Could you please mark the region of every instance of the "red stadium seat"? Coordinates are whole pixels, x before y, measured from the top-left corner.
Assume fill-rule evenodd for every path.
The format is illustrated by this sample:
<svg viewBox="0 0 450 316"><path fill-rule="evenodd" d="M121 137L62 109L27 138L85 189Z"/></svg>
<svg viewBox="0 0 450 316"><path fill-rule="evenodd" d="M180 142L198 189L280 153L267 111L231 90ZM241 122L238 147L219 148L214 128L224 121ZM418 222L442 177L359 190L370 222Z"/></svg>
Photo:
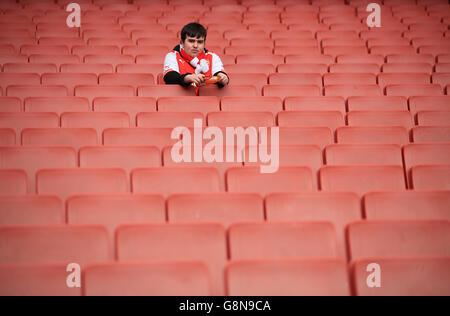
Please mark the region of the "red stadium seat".
<svg viewBox="0 0 450 316"><path fill-rule="evenodd" d="M207 119L208 126L231 127L266 127L275 125L275 121L272 113L268 112L246 112L241 111L237 112L213 112L208 114Z"/></svg>
<svg viewBox="0 0 450 316"><path fill-rule="evenodd" d="M406 190L406 184L403 169L401 166L382 166L384 165L372 166L355 165L353 166L326 166L322 168L320 172L321 188L324 191L352 191L362 196L370 191L385 190Z"/></svg>
<svg viewBox="0 0 450 316"><path fill-rule="evenodd" d="M0 87L1 87L5 90L6 90L8 86L15 85L39 85L41 84L40 77L38 74L34 73L28 73L30 74L22 73L0 73Z"/></svg>
<svg viewBox="0 0 450 316"><path fill-rule="evenodd" d="M200 260L207 264L212 280L212 293L215 295L223 295L224 290L223 271L227 258L226 233L224 227L218 224L207 224L200 223L196 224L162 224L130 225L119 228L117 232L117 243L118 257L119 261L154 260ZM161 240L166 241L161 244Z"/></svg>
<svg viewBox="0 0 450 316"><path fill-rule="evenodd" d="M85 270L84 289L84 295L89 296L178 296L190 295L207 296L212 295L211 284L211 278L207 267L204 263L192 261L187 262L173 261L175 262L131 263L111 263L91 266Z"/></svg>
<svg viewBox="0 0 450 316"><path fill-rule="evenodd" d="M257 295L266 296L346 296L350 295L350 287L347 275L345 262L338 259L287 259L283 260L256 260L234 261L227 266L227 285L228 295L237 296Z"/></svg>
<svg viewBox="0 0 450 316"><path fill-rule="evenodd" d="M413 167L411 171L412 185L414 190L450 190L450 167L447 163L447 165L439 165L417 166Z"/></svg>
<svg viewBox="0 0 450 316"><path fill-rule="evenodd" d="M368 49L365 45L351 46L345 46L341 45L343 46L332 46L324 47L323 49L323 53L327 55L335 56L353 53L356 54L364 54L368 53Z"/></svg>
<svg viewBox="0 0 450 316"><path fill-rule="evenodd" d="M26 171L28 178L28 192L32 194L36 192L35 180L37 171L47 168L70 168L78 166L78 159L75 150L71 148L64 148L60 147L56 148L46 147L6 147L0 148L0 152L2 157L1 168L20 169ZM32 161L29 157L33 157Z"/></svg>
<svg viewBox="0 0 450 316"><path fill-rule="evenodd" d="M419 112L424 111L446 111L450 110L449 106L450 104L450 97L446 96L423 96L419 97L410 97L409 102L410 107L410 111L415 115Z"/></svg>
<svg viewBox="0 0 450 316"><path fill-rule="evenodd" d="M89 99L92 105L93 100L98 97L132 97L136 94L135 90L132 86L122 85L106 85L102 86L88 85L82 86L84 85L80 85L75 88L75 96L84 97Z"/></svg>
<svg viewBox="0 0 450 316"><path fill-rule="evenodd" d="M324 127L279 127L279 141L280 145L316 145L323 149L327 145L334 142L334 138L331 129Z"/></svg>
<svg viewBox="0 0 450 316"><path fill-rule="evenodd" d="M79 226L51 225L49 226L16 226L0 228L0 235L2 240L9 241L2 244L0 254L0 262L4 264L23 264L28 263L51 264L62 263L66 264L74 262L82 266L92 263L112 260L112 255L108 245L108 236L105 228L100 226Z"/></svg>
<svg viewBox="0 0 450 316"><path fill-rule="evenodd" d="M450 126L419 126L412 129L412 136L415 142L423 143L426 142L450 142Z"/></svg>
<svg viewBox="0 0 450 316"><path fill-rule="evenodd" d="M321 90L320 86L314 85L266 85L263 89L263 95L266 96L285 98L287 97L308 96L321 96Z"/></svg>
<svg viewBox="0 0 450 316"><path fill-rule="evenodd" d="M450 213L447 206L450 198L450 193L447 191L407 191L405 192L379 192L371 193L365 196L365 209L366 217L370 220L384 220L391 219L414 220L437 219L450 219Z"/></svg>
<svg viewBox="0 0 450 316"><path fill-rule="evenodd" d="M114 248L115 234L116 229L123 224L140 223L161 223L165 222L165 209L164 200L161 196L153 195L106 194L100 195L86 195L76 196L68 199L67 204L67 222L72 225L79 224L92 224L103 225L108 230L111 247Z"/></svg>
<svg viewBox="0 0 450 316"><path fill-rule="evenodd" d="M87 64L94 64L103 63L112 65L115 70L118 64L134 64L134 57L130 55L109 55L111 56L105 55L88 55L84 57L84 62Z"/></svg>
<svg viewBox="0 0 450 316"><path fill-rule="evenodd" d="M430 74L433 72L433 68L432 64L424 63L387 63L383 65L382 69L384 73L425 73Z"/></svg>
<svg viewBox="0 0 450 316"><path fill-rule="evenodd" d="M338 128L336 132L337 138L337 143L348 144L358 143L373 144L396 144L403 145L409 143L409 138L407 129L403 127L390 126L376 127L371 126L365 127L357 127L350 126Z"/></svg>
<svg viewBox="0 0 450 316"><path fill-rule="evenodd" d="M250 64L241 64L237 65L237 64L226 65L224 66L227 71L227 73L231 76L236 73L256 73L258 74L263 73L267 75L277 72L275 70L276 67L272 64L258 64L252 63Z"/></svg>
<svg viewBox="0 0 450 316"><path fill-rule="evenodd" d="M340 111L344 116L346 112L345 101L342 97L328 97L320 96L318 97L289 97L285 99L284 105L286 111Z"/></svg>
<svg viewBox="0 0 450 316"><path fill-rule="evenodd" d="M334 62L334 58L333 57L328 55L314 54L312 55L303 54L299 55L287 55L285 59L286 59L286 64L309 64L307 63L315 64L328 65L333 63ZM280 63L278 64L282 64L284 63Z"/></svg>
<svg viewBox="0 0 450 316"><path fill-rule="evenodd" d="M382 96L381 88L376 85L330 85L325 87L325 96L341 96L345 98L356 96Z"/></svg>
<svg viewBox="0 0 450 316"><path fill-rule="evenodd" d="M269 84L272 85L308 85L312 84L317 86L322 87L322 77L320 73L314 74L307 74L301 73L297 74L293 73L277 73L269 75Z"/></svg>
<svg viewBox="0 0 450 316"><path fill-rule="evenodd" d="M186 194L174 195L169 198L167 202L168 208L168 216L169 222L177 223L178 222L218 222L227 227L234 223L250 221L251 222L264 221L264 214L263 199L259 195L253 194L212 193L208 194Z"/></svg>
<svg viewBox="0 0 450 316"><path fill-rule="evenodd" d="M133 169L140 168L161 166L161 154L158 148L154 147L138 146L101 146L97 147L84 147L80 149L80 167L93 168L120 168L125 170L129 175Z"/></svg>
<svg viewBox="0 0 450 316"><path fill-rule="evenodd" d="M91 107L87 99L83 98L73 97L38 97L34 98L27 98L24 104L25 108L25 112L52 112L60 115L65 112L86 112L91 111Z"/></svg>
<svg viewBox="0 0 450 316"><path fill-rule="evenodd" d="M59 127L59 119L57 115L53 113L0 113L0 128L10 128L15 130L18 139L22 130L26 128L40 128L55 127Z"/></svg>
<svg viewBox="0 0 450 316"><path fill-rule="evenodd" d="M324 74L328 72L328 67L326 64L308 63L304 63L302 64L284 64L278 65L277 70L278 73L317 73Z"/></svg>
<svg viewBox="0 0 450 316"><path fill-rule="evenodd" d="M136 90L139 85L151 85L155 84L155 80L152 74L141 74L117 73L115 74L103 74L99 76L99 85L124 85L133 86Z"/></svg>
<svg viewBox="0 0 450 316"><path fill-rule="evenodd" d="M260 168L254 167L248 167L244 168L233 168L228 171L226 176L228 192L255 192L264 195L276 192L289 192L309 190L315 190L313 183L313 178L311 169L304 167L280 167L276 173L268 174L264 174L260 173Z"/></svg>
<svg viewBox="0 0 450 316"><path fill-rule="evenodd" d="M50 63L55 64L58 68L62 64L75 63L73 64L80 63L80 59L78 56L74 55L32 55L30 56L29 57L29 62L32 63L36 63L41 64Z"/></svg>
<svg viewBox="0 0 450 316"><path fill-rule="evenodd" d="M200 96L216 96L221 98L228 96L245 96L252 97L261 95L261 91L257 89L254 85L235 85L229 84L231 85L224 89L216 86L207 86L200 89L199 92Z"/></svg>
<svg viewBox="0 0 450 316"><path fill-rule="evenodd" d="M199 112L206 116L207 113L210 112L220 111L220 98L213 96L205 96L199 97L190 96L188 97L162 97L158 99L158 111L161 112Z"/></svg>
<svg viewBox="0 0 450 316"><path fill-rule="evenodd" d="M354 53L346 55L341 55L337 56L336 61L337 59L337 64L375 64L378 66L382 66L384 63L384 57L381 55L369 55L365 54L361 55L353 54Z"/></svg>
<svg viewBox="0 0 450 316"><path fill-rule="evenodd" d="M156 112L156 101L154 98L144 97L96 97L93 102L94 112L121 112L126 113L130 116L131 122L131 126L136 126L136 117L138 113L147 112Z"/></svg>
<svg viewBox="0 0 450 316"><path fill-rule="evenodd" d="M349 126L368 126L400 126L405 128L409 130L414 126L413 116L407 111L354 111L348 113L347 118Z"/></svg>
<svg viewBox="0 0 450 316"><path fill-rule="evenodd" d="M405 168L408 174L413 166L424 165L450 164L450 143L442 144L411 144L404 147L403 149L405 165Z"/></svg>
<svg viewBox="0 0 450 316"><path fill-rule="evenodd" d="M155 193L160 194L166 197L169 195L177 193L192 193L215 192L220 192L220 184L219 173L215 168L182 167L165 167L163 168L151 168L135 170L132 174L132 191L135 193Z"/></svg>
<svg viewBox="0 0 450 316"><path fill-rule="evenodd" d="M374 54L381 55L385 56L395 54L414 54L416 51L414 47L408 45L400 46L402 45L392 46L384 45L382 46L373 46L370 50L370 54Z"/></svg>
<svg viewBox="0 0 450 316"><path fill-rule="evenodd" d="M433 65L435 63L435 59L433 55L421 54L404 55L399 54L401 55L388 55L386 58L388 64L396 64L400 63L415 64L419 63L422 64L429 64ZM393 66L388 66L391 67Z"/></svg>
<svg viewBox="0 0 450 316"><path fill-rule="evenodd" d="M229 87L236 85L252 85L256 87L258 92L257 94L261 96L261 92L264 85L267 85L268 81L267 75L263 74L264 73L259 74L255 73L235 73L231 75L230 76L230 85Z"/></svg>
<svg viewBox="0 0 450 316"><path fill-rule="evenodd" d="M22 195L27 194L27 175L24 170L12 169L0 169L0 195Z"/></svg>
<svg viewBox="0 0 450 316"><path fill-rule="evenodd" d="M67 64L61 65L60 69L61 73L83 73L96 74L97 76L103 73L113 73L114 69L112 65L104 63L100 63L102 64Z"/></svg>
<svg viewBox="0 0 450 316"><path fill-rule="evenodd" d="M280 55L240 55L236 57L236 63L239 64L254 64L252 63L261 64L271 64L276 65L285 63L284 62L284 57Z"/></svg>
<svg viewBox="0 0 450 316"><path fill-rule="evenodd" d="M350 224L348 228L348 241L350 253L353 260L377 257L389 257L438 256L449 256L448 244L450 240L450 225L448 221L391 221L379 221L363 221Z"/></svg>
<svg viewBox="0 0 450 316"><path fill-rule="evenodd" d="M380 73L380 66L374 63L337 63L339 64L334 64L330 65L330 73L369 73L374 74L376 75Z"/></svg>
<svg viewBox="0 0 450 316"><path fill-rule="evenodd" d="M39 171L37 175L37 194L45 194L56 195L65 200L72 195L87 194L122 193L128 192L126 174L124 170L120 169L108 169L104 168L100 169L88 168L72 168L70 169L47 169Z"/></svg>
<svg viewBox="0 0 450 316"><path fill-rule="evenodd" d="M74 93L75 87L81 85L98 85L98 80L96 75L92 73L88 74L89 73L74 74L76 73L51 73L49 74L42 74L42 83L45 87L45 85L61 85L65 86L68 90L68 94L73 97Z"/></svg>
<svg viewBox="0 0 450 316"><path fill-rule="evenodd" d="M0 196L0 226L31 225L43 225L62 224L66 222L64 206L61 200L53 196L35 196L30 195L26 196Z"/></svg>
<svg viewBox="0 0 450 316"><path fill-rule="evenodd" d="M73 129L69 128L26 128L22 133L22 144L26 146L69 146L77 150L81 147L89 145L98 145L98 140L97 134L94 129L84 128L77 128Z"/></svg>
<svg viewBox="0 0 450 316"><path fill-rule="evenodd" d="M16 134L14 130L9 128L0 128L0 146L12 146L16 145Z"/></svg>
<svg viewBox="0 0 450 316"><path fill-rule="evenodd" d="M0 65L3 65L9 63L17 63L21 64L29 62L28 61L28 57L23 55L9 54L1 54L0 57Z"/></svg>
<svg viewBox="0 0 450 316"><path fill-rule="evenodd" d="M68 90L66 87L58 85L54 86L27 85L26 85L13 85L8 87L6 91L6 95L9 96L17 97L23 100L30 97L59 97L68 96Z"/></svg>
<svg viewBox="0 0 450 316"><path fill-rule="evenodd" d="M84 40L80 38L64 37L43 37L39 39L39 45L45 46L49 46L62 45L69 47L70 49L74 46L84 45L86 44ZM87 22L86 20L83 22Z"/></svg>
<svg viewBox="0 0 450 316"><path fill-rule="evenodd" d="M354 74L350 73L330 73L328 74L324 74L323 79L325 86L331 85L346 84L352 84L356 82L359 84L368 85L377 84L377 79L375 75L370 73L358 73Z"/></svg>
<svg viewBox="0 0 450 316"><path fill-rule="evenodd" d="M424 112L419 112L417 115L418 125L425 126L433 126L446 125L450 125L450 111L422 111Z"/></svg>
<svg viewBox="0 0 450 316"><path fill-rule="evenodd" d="M281 98L275 97L223 97L221 100L221 107L222 111L257 111L272 112L275 116L279 112L283 110L283 103Z"/></svg>
<svg viewBox="0 0 450 316"><path fill-rule="evenodd" d="M46 265L42 264L25 264L15 265L6 265L0 266L0 295L5 296L81 296L83 290L79 287L69 288L67 285L67 265L63 264L50 264Z"/></svg>
<svg viewBox="0 0 450 316"><path fill-rule="evenodd" d="M183 96L195 96L194 88L186 88L176 85L155 85L151 86L142 86L138 88L138 97L149 97L158 98L162 97Z"/></svg>
<svg viewBox="0 0 450 316"><path fill-rule="evenodd" d="M229 230L229 238L230 258L234 260L245 259L286 259L314 257L315 258L330 258L337 257L336 236L336 232L332 224L328 222L287 222L273 223L240 223L232 225Z"/></svg>
<svg viewBox="0 0 450 316"><path fill-rule="evenodd" d="M450 85L450 74L448 73L437 73L432 75L432 82L435 84L439 84L444 90L446 86Z"/></svg>
<svg viewBox="0 0 450 316"><path fill-rule="evenodd" d="M171 134L174 128L132 128L134 129L126 128L123 129L119 128L114 128L112 129L108 129L104 131L104 145L131 145L136 146L140 145L151 146L156 146L161 150L167 146L171 146L179 141L171 138Z"/></svg>
<svg viewBox="0 0 450 316"><path fill-rule="evenodd" d="M403 166L402 152L400 146L395 144L370 144L366 145L362 144L335 144L333 145L329 145L325 150L326 165L394 165Z"/></svg>
<svg viewBox="0 0 450 316"><path fill-rule="evenodd" d="M448 257L428 258L424 257L410 258L384 258L380 257L356 261L352 269L352 274L355 281L355 294L359 296L434 296L449 295L450 292L448 278L442 277L449 274L450 259ZM382 287L378 288L369 288L367 285L367 268L372 262L377 262L381 268L383 274Z"/></svg>
<svg viewBox="0 0 450 316"><path fill-rule="evenodd" d="M382 89L383 89L390 85L425 85L430 84L430 75L426 73L383 73L378 75L378 82Z"/></svg>
<svg viewBox="0 0 450 316"><path fill-rule="evenodd" d="M278 113L278 125L281 126L324 126L334 130L339 127L345 126L345 122L342 113L335 111L287 111Z"/></svg>
<svg viewBox="0 0 450 316"><path fill-rule="evenodd" d="M205 121L202 113L196 112L153 112L151 113L141 113L137 115L137 127L144 128L159 128L170 127L174 128L180 126L190 127L194 127L194 120L199 119L204 123Z"/></svg>
<svg viewBox="0 0 450 316"><path fill-rule="evenodd" d="M348 108L350 112L355 111L408 111L408 100L404 97L382 96L377 96L373 97L350 97L348 100Z"/></svg>
<svg viewBox="0 0 450 316"><path fill-rule="evenodd" d="M83 60L85 56L90 55L120 55L121 52L119 47L117 46L109 45L104 45L102 46L74 46L72 49L72 54L78 56Z"/></svg>

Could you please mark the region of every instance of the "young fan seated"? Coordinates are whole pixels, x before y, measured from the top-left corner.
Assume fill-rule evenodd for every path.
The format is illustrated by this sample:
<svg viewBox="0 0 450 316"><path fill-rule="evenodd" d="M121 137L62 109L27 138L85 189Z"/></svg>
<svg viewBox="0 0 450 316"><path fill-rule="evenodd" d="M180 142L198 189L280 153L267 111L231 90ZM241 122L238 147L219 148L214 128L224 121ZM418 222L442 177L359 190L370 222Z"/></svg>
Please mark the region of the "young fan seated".
<svg viewBox="0 0 450 316"><path fill-rule="evenodd" d="M217 77L217 84L221 87L228 85L229 81L229 77L224 71L223 64L219 56L205 49L207 33L206 29L201 25L197 23L191 23L183 27L181 34L181 44L176 46L173 51L166 55L164 65L164 80L166 84L179 84L183 86L188 86L194 84L198 87L205 85L208 79L212 77Z"/></svg>

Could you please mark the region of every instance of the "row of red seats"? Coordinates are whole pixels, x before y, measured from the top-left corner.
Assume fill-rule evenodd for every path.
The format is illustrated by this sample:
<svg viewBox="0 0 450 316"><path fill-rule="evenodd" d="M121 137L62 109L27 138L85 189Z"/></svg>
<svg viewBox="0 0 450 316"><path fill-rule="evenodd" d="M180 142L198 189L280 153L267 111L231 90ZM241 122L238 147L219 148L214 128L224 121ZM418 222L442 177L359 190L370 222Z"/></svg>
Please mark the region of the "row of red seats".
<svg viewBox="0 0 450 316"><path fill-rule="evenodd" d="M210 278L211 294L222 296L225 292L224 270L229 260L254 260L307 259L314 258L333 262L337 261L336 234L330 222L276 222L274 223L244 223L234 224L227 230L219 224L202 223L156 224L124 225L117 229L115 244L118 262L177 260L197 260L203 263L205 271L209 271ZM55 225L51 226L22 227L16 226L0 228L0 237L8 242L1 245L0 262L8 268L18 264L62 264L73 261L84 267L90 264L110 262L114 259L107 231L104 226L84 225L65 226ZM417 257L425 261L430 258L447 257L444 266L448 269L450 226L449 220L424 220L420 221L361 221L350 224L347 229L349 250L352 260L377 259L393 257L400 258ZM327 290L320 289L326 293L342 295L349 295L345 260L338 260L340 267L334 274L340 276L330 288L330 280L327 276ZM448 289L447 275L440 275L444 289ZM105 272L104 277L112 277L118 274ZM271 283L279 281L285 279L277 277L271 280ZM36 253L36 250L49 249L50 251ZM319 269L323 279L325 270ZM291 293L295 286L285 290ZM264 286L262 292L271 288ZM390 278L384 274L383 280ZM251 274L246 274L247 278L251 278ZM196 278L197 282L205 278ZM163 285L168 279L162 279ZM142 275L138 273L140 280Z"/></svg>
<svg viewBox="0 0 450 316"><path fill-rule="evenodd" d="M221 178L219 169L204 162L198 165L211 167L192 167L192 163L183 164L183 166L134 169L131 173L131 191L128 184L129 180L125 170L117 168L91 168L45 169L37 171L36 180L36 190L38 194L57 195L64 199L77 194L128 193L126 192L160 194L166 196L178 193L222 192L226 182L227 192L256 192L262 195L277 192L317 191L316 176L309 167L280 167L276 173L270 174L260 174L260 167L226 167L238 163L215 163L221 167L226 176ZM322 191L349 191L357 193L361 196L372 191L406 190L406 184L403 166L387 165L347 165L345 166L324 166L319 171L320 187ZM411 187L418 190L449 190L450 165L424 165L414 166L411 170ZM26 171L19 169L0 169L0 177L2 181L1 192L5 195L34 193L27 189L35 182L28 181Z"/></svg>

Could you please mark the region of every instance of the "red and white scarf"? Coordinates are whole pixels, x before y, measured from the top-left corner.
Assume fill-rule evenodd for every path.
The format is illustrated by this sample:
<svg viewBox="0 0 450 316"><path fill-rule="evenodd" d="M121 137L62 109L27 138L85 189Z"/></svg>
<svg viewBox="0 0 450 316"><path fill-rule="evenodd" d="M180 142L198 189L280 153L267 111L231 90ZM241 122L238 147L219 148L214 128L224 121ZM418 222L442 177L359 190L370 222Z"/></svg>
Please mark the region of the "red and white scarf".
<svg viewBox="0 0 450 316"><path fill-rule="evenodd" d="M185 51L182 45L180 45L180 53L183 59L185 59L191 66L195 68L195 74L204 74L208 72L209 70L209 65L206 59L206 55L204 51L203 52L199 54L194 58L188 55Z"/></svg>

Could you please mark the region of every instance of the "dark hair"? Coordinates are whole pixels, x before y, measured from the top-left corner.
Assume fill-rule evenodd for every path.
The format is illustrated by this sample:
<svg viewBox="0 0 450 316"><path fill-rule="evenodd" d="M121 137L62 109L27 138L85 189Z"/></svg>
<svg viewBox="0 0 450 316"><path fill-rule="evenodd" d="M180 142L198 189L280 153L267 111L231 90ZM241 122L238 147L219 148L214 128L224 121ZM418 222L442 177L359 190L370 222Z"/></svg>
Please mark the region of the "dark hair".
<svg viewBox="0 0 450 316"><path fill-rule="evenodd" d="M190 23L183 27L182 31L181 32L181 39L183 43L185 41L187 36L197 38L202 38L202 37L206 39L207 34L207 30L200 24L196 23Z"/></svg>

